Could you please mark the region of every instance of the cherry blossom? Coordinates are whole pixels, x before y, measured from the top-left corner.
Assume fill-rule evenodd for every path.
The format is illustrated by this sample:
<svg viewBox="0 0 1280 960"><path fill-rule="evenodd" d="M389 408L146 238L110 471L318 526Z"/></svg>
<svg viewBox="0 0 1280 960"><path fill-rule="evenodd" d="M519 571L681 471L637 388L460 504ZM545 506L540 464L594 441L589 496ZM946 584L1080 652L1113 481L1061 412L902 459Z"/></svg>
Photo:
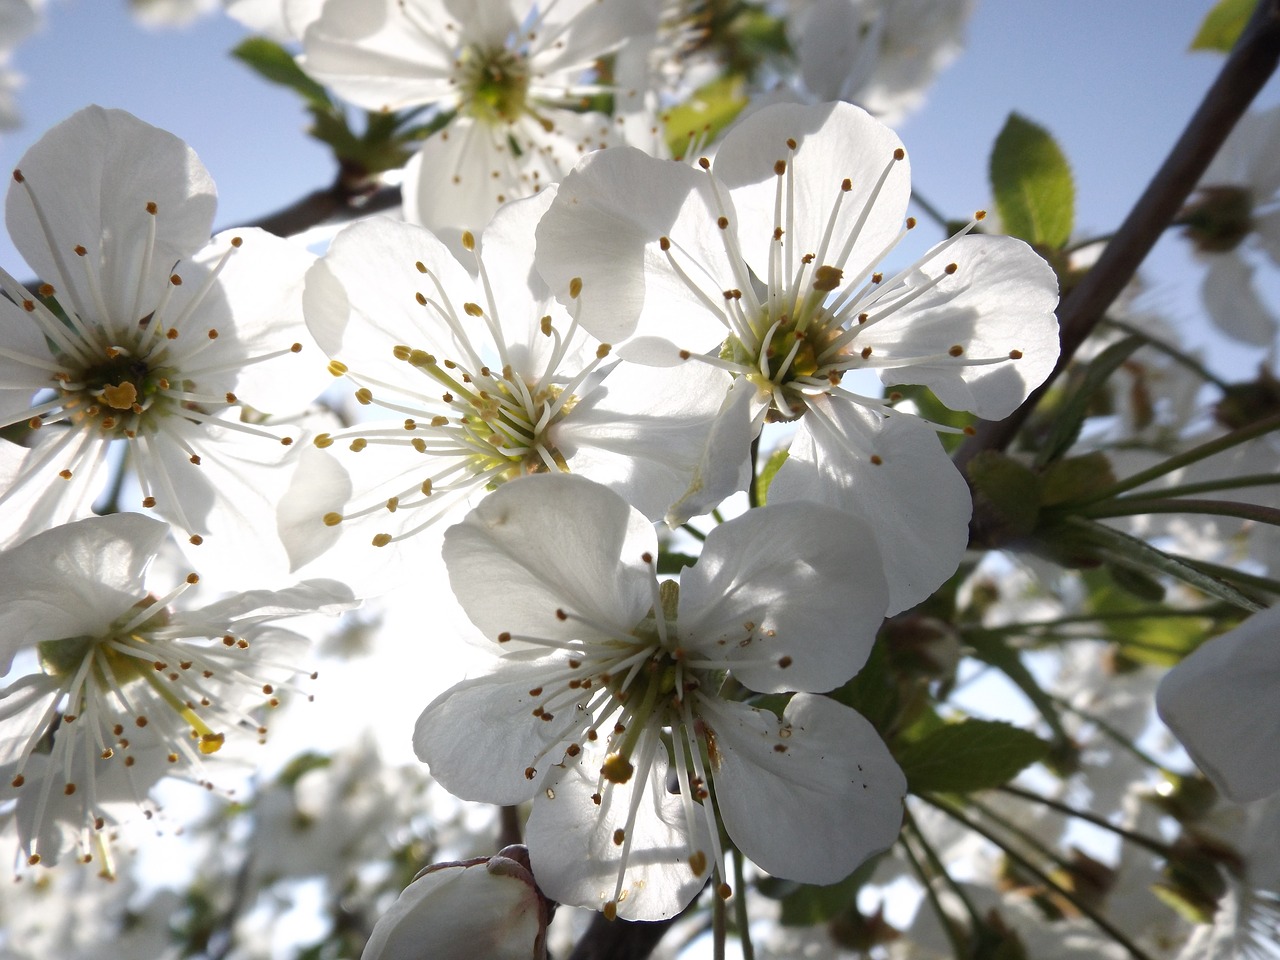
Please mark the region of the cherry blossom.
<svg viewBox="0 0 1280 960"><path fill-rule="evenodd" d="M415 729L415 747L441 784L461 798L508 804L534 800L526 837L538 883L550 898L637 920L673 916L714 876L721 896L731 895L722 873L721 825L747 856L773 874L812 883L834 883L895 839L906 781L872 726L855 711L817 694L844 682L860 668L869 652L888 597L882 575L861 523L839 511L803 502L764 507L717 527L708 535L700 559L676 581L655 578L656 540L651 523L612 492L580 477L557 475L535 477L500 488L445 534L444 556L456 596L475 624L498 644L503 656L492 673L461 682L429 704ZM780 715L724 695L739 684L767 694L799 689Z"/></svg>
<svg viewBox="0 0 1280 960"><path fill-rule="evenodd" d="M656 6L627 0L564 0L551 4L516 0L328 0L319 19L305 29L303 65L307 72L351 102L375 111L427 106L455 114L443 128L428 138L405 172L405 217L435 229L465 229L486 221L503 201L532 194L562 177L584 151L612 143L618 138L609 116L581 109L582 99L607 90L591 78L597 60L634 35L655 28Z"/></svg>
<svg viewBox="0 0 1280 960"><path fill-rule="evenodd" d="M659 518L688 485L720 405L715 392L728 381L723 371L693 368L653 372L626 367L609 372L609 348L581 330L575 304L563 309L533 269L529 238L555 191L504 206L479 238L464 234L463 243L474 277L430 231L380 218L344 230L308 276L305 297L306 318L316 338L333 359L329 369L355 383L357 403L396 418L369 421L316 437L315 444L335 455L350 472L353 495L318 469L309 487L295 491L298 498L323 503L295 538L299 559L326 547L320 524L360 528L364 542L384 546L410 537L485 488L534 472L577 471L616 488L648 515Z"/></svg>
<svg viewBox="0 0 1280 960"><path fill-rule="evenodd" d="M1 799L17 799L17 823L30 863L55 863L63 849L77 844L85 857L104 850L101 831L119 802L140 804L155 780L171 771L201 771L203 761L239 732L263 738L267 734L259 709L276 706L301 672L291 664L306 645L305 638L276 627L274 620L319 611L335 613L349 606L350 591L333 581L310 581L284 591L251 591L190 610L175 603L200 579L194 572L161 596L146 590L145 574L168 534L167 525L137 514L118 514L66 524L35 536L0 555L0 617L7 627L0 645L0 666L7 675L21 652L34 652L39 667L0 688L0 767L5 771Z"/></svg>
<svg viewBox="0 0 1280 960"><path fill-rule="evenodd" d="M911 190L905 151L892 131L855 106L840 103L808 107L779 105L762 109L733 127L711 161L700 159L698 169L621 148L589 156L565 179L538 230L537 266L555 290L577 277L582 285L581 323L593 334L615 344L622 358L665 367L693 362L728 370L735 378L721 415L739 426L714 432L703 462L739 464L746 456L745 441L767 420L800 420L790 457L775 481L772 497L818 499L857 513L870 523L890 573L891 614L921 600L954 571L967 542L969 494L928 425L860 387L859 375L874 371L886 385L914 382L929 387L944 404L991 420L1007 416L1049 372L1057 358L1056 280L1049 266L1025 244L1012 238L968 235L980 218L899 270L882 264L916 222L903 219ZM704 482L677 504L667 519L676 522L710 509L733 488Z"/></svg>
<svg viewBox="0 0 1280 960"><path fill-rule="evenodd" d="M269 469L282 460L293 433L261 423L264 415L302 411L323 385L323 364L309 368L297 355L309 341L300 312L301 279L313 256L258 229L208 237L215 204L214 186L192 150L175 137L121 112L89 106L51 130L25 154L13 177L5 214L14 243L45 282L32 292L0 268L0 361L0 424L29 426L29 446L0 442L0 473L8 482L0 498L5 544L85 513L104 488L114 455L120 454L141 488L138 505L170 521L196 545L213 536L235 551L250 536L266 550L279 488Z"/></svg>

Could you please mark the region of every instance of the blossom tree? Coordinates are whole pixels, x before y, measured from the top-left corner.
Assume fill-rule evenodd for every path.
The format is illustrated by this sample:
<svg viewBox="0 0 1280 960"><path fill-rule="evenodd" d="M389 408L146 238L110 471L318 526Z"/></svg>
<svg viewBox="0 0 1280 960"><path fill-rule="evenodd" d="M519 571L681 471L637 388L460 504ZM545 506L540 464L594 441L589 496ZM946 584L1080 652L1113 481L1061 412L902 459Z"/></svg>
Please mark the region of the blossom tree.
<svg viewBox="0 0 1280 960"><path fill-rule="evenodd" d="M482 0L136 0L126 6L147 30L204 29L224 13L255 33L232 51L240 64L299 103L334 168L332 184L217 233L214 181L191 145L127 111L76 103L13 162L4 212L16 259L0 266L0 839L13 880L0 904L0 957L568 958L743 957L1222 959L1280 956L1280 753L1278 385L1274 291L1278 118L1263 89L1280 61L1278 0L1218 0L1190 41L1220 72L1147 188L1100 234L1083 233L1070 149L1016 102L993 142L962 141L988 164L990 195L948 212L924 188L946 175L912 153L912 113L946 82L976 3L903 0ZM0 126L19 123L21 46L60 5L0 0ZM1205 301L1178 311L1142 293L1161 267L1143 260L1161 238L1184 253Z"/></svg>

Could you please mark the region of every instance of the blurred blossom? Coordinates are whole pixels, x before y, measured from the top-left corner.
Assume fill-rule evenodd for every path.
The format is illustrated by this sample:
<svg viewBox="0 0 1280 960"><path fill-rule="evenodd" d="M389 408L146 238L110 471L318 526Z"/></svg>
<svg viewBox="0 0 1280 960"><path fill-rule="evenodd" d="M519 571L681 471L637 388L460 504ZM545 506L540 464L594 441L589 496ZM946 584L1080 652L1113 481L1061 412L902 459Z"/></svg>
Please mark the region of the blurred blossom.
<svg viewBox="0 0 1280 960"><path fill-rule="evenodd" d="M344 98L369 110L397 110L426 106L453 117L427 139L405 172L405 217L437 230L477 229L505 200L528 196L561 178L583 152L615 142L619 136L609 115L582 108L591 97L612 91L596 77L596 62L632 36L654 30L656 6L631 0L568 0L552 3L504 0L328 0L319 19L306 27L303 69Z"/></svg>
<svg viewBox="0 0 1280 960"><path fill-rule="evenodd" d="M20 675L0 691L0 765L4 779L0 801L16 801L16 821L29 864L54 864L63 851L77 846L83 859L108 856L103 832L121 806L142 804L155 780L171 772L203 778L204 762L234 736L266 737L263 713L297 688L298 666L307 639L274 626L276 619L316 612L337 612L350 605L347 588L329 581L311 581L285 591L251 591L191 610L175 602L200 579L194 574L159 595L147 591L144 577L168 533L166 525L133 513L77 521L38 535L0 555L0 616L7 628L0 645L0 665L7 675L19 653L34 651L41 670Z"/></svg>
<svg viewBox="0 0 1280 960"><path fill-rule="evenodd" d="M1247 344L1270 347L1275 343L1278 323L1274 310L1262 301L1252 281L1254 267L1245 254L1251 239L1276 266L1280 266L1280 105L1264 111L1251 112L1240 120L1200 180L1199 192L1182 214L1187 235L1210 264L1201 289L1206 311L1222 333Z"/></svg>
<svg viewBox="0 0 1280 960"><path fill-rule="evenodd" d="M857 104L890 125L896 125L921 104L934 77L963 50L964 30L978 0L789 0L787 30L807 92L819 100L843 100Z"/></svg>

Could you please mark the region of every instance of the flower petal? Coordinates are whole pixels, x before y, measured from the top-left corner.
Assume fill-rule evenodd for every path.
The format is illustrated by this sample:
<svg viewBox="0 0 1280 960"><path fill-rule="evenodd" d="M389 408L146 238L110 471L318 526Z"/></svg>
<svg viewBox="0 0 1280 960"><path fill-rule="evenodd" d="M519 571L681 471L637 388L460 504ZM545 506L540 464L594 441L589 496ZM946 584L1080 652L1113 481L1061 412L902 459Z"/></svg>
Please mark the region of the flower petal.
<svg viewBox="0 0 1280 960"><path fill-rule="evenodd" d="M801 693L792 698L781 721L766 711L727 701L699 699L702 717L714 729L720 760L712 775L717 803L725 828L742 852L770 874L807 883L828 884L840 881L870 857L891 847L901 826L906 779L873 726L857 712L825 697Z"/></svg>
<svg viewBox="0 0 1280 960"><path fill-rule="evenodd" d="M1237 628L1207 642L1167 673L1156 692L1156 705L1161 718L1171 728L1199 766L1226 797L1237 803L1246 803L1280 792L1280 756L1275 748L1280 739L1280 655L1280 607L1274 607L1251 617Z"/></svg>
<svg viewBox="0 0 1280 960"><path fill-rule="evenodd" d="M783 502L753 510L711 530L696 564L682 573L678 621L683 645L690 653L728 661L735 676L754 691L828 691L850 679L866 663L890 595L877 551L867 548L874 538L865 524L842 510L806 502Z"/></svg>

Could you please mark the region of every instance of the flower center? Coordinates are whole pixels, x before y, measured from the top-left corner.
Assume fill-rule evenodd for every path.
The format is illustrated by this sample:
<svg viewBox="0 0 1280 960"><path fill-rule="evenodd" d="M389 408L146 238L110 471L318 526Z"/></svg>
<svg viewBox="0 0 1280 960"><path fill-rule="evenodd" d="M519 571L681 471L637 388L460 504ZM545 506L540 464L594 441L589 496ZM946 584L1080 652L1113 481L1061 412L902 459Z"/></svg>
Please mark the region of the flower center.
<svg viewBox="0 0 1280 960"><path fill-rule="evenodd" d="M171 403L162 403L164 391L170 389L169 371L152 365L148 360L116 347L110 347L103 361L82 366L78 372L56 374L63 408L67 413L67 419L75 426L96 429L107 437L136 435L144 419L170 412Z"/></svg>
<svg viewBox="0 0 1280 960"><path fill-rule="evenodd" d="M504 47L491 49L473 45L464 49L459 60L462 93L460 110L488 125L513 122L526 112L529 84L528 65L524 57Z"/></svg>

